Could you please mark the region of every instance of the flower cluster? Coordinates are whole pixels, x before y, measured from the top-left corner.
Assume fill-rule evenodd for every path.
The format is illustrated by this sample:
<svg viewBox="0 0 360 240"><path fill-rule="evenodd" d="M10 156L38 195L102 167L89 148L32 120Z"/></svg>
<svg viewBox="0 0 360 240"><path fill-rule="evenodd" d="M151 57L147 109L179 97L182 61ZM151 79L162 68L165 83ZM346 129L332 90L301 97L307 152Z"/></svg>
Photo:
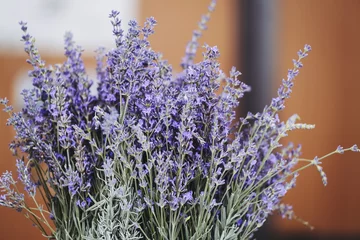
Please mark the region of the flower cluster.
<svg viewBox="0 0 360 240"><path fill-rule="evenodd" d="M311 49L308 44L298 52L298 59L293 61L293 66L279 88L278 94L261 113L249 113L238 121L235 118L235 110L244 94L251 88L237 79L241 73L232 67L228 77L223 73L218 62L219 53L218 48L204 45L203 60L197 63L193 61L198 46L197 42L215 6L213 0L207 14L203 17L188 46L182 63L183 71L177 75L173 74L171 66L150 48L149 37L153 33L156 22L153 17L148 19L142 28L133 20L128 23L129 31L124 35L118 11L112 11L110 15L116 47L107 52L101 47L97 52L97 79L99 83L96 96L89 91L94 81L88 78L81 56L83 49L75 44L70 33L65 34L65 63L47 67L35 45L35 40L27 31L27 23L20 23L29 64L34 68L28 73L33 82L33 88L22 92L25 106L19 113L13 112L6 99L0 100L10 117L7 124L13 126L16 132L15 140L9 145L17 160L18 177L33 200L37 210L33 210L16 187L16 182L9 171L0 177L0 204L25 212L45 236L57 239L217 239L249 239L274 211L279 211L284 217L295 218L291 208L281 203L282 198L294 185L299 172L309 166L317 166L325 185L327 180L320 164L323 157L317 157L312 160L300 158L300 146L281 146L280 141L289 131L297 129L313 129L314 125L297 123L298 116L294 115L285 122L281 121L278 114L292 90L294 80L302 66L301 60L306 57ZM356 145L348 149L339 148L332 153L342 153L349 150L359 151ZM41 194L45 208L36 201L35 194ZM299 161L308 162L304 167L296 168ZM57 229L52 229L51 219Z"/></svg>

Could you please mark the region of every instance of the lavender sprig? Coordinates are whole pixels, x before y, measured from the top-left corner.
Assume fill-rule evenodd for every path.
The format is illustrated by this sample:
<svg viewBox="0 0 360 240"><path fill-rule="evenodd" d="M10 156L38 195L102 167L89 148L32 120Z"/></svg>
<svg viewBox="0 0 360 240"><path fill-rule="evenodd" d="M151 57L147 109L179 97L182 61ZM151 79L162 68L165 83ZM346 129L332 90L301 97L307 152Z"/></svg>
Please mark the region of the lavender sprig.
<svg viewBox="0 0 360 240"><path fill-rule="evenodd" d="M16 209L25 213L46 237L54 239L184 239L188 240L209 239L251 239L255 233L274 212L279 212L282 216L309 224L296 216L290 206L282 203L282 199L290 189L294 187L299 173L312 165L317 168L325 186L327 178L321 164L324 159L336 153L342 154L347 151L360 152L356 144L350 148L338 147L335 151L323 156L310 159L301 158L301 146L290 144L283 146L280 142L293 130L315 128L312 124L298 123L299 117L295 114L285 121L281 120L278 114L285 106L285 100L290 97L295 78L303 65L302 61L312 49L308 44L298 52L298 56L279 89L277 95L261 113L249 113L238 121L234 111L239 105L239 101L251 88L237 79L241 73L232 67L228 77L220 68L218 48L205 45L201 62L194 62L199 39L214 9L216 1L211 1L207 14L203 16L187 47L180 74L174 75L171 66L156 52L150 48L149 37L153 34L156 23L154 18L148 18L142 28L134 19L128 23L129 31L125 34L121 27L119 12L113 11L109 14L115 39L115 48L107 52L101 47L97 52L97 75L99 83L97 94L93 95L90 90L93 82L87 75L81 56L83 49L75 44L71 32L65 35L65 61L61 64L46 66L35 45L35 40L27 31L27 23L21 22L25 52L29 55L28 63L34 68L29 74L33 82L33 88L22 91L25 106L20 112L14 112L7 99L0 99L5 111L11 116L6 124L13 126L16 136L10 147L17 160L18 178L33 201L29 203L19 191L10 172L5 172L0 179L0 205ZM34 197L39 193L43 199L44 207ZM51 219L56 228L52 229Z"/></svg>

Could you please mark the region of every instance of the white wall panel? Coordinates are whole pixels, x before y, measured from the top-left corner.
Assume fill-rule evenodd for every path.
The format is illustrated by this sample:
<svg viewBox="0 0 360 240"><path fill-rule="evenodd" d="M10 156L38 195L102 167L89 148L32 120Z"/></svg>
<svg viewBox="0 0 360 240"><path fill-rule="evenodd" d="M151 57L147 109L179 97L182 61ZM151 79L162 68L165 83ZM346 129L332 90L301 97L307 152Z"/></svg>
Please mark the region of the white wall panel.
<svg viewBox="0 0 360 240"><path fill-rule="evenodd" d="M22 34L18 22L22 20L28 22L28 31L35 37L40 50L46 50L50 52L59 52L63 50L63 36L66 31L72 32L77 43L84 47L87 53L92 53L98 45L109 47L113 46L113 41L110 22L108 16L112 9L120 11L123 24L126 30L128 20L138 17L139 7L138 0L34 0L0 0L0 51L5 51L9 50L18 52L22 50L22 45L19 40Z"/></svg>

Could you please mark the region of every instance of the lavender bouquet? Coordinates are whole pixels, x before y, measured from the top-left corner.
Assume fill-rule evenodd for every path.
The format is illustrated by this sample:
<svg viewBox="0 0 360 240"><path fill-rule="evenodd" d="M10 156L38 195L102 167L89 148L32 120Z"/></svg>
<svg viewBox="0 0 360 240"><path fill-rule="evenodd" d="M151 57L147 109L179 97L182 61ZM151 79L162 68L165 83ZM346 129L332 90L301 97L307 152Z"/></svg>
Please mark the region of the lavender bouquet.
<svg viewBox="0 0 360 240"><path fill-rule="evenodd" d="M237 79L240 74L234 67L227 78L221 70L218 62L219 52L216 47L204 46L203 60L197 63L193 61L198 45L198 40L216 4L212 1L207 14L203 17L188 46L182 63L183 71L174 76L171 66L150 48L149 38L157 21L150 17L141 28L136 21L130 21L128 33L124 34L120 25L119 12L113 10L110 15L116 47L108 52L101 48L97 53L98 94L91 95L90 88L93 83L87 76L81 56L83 50L75 44L70 33L65 35L65 63L47 67L35 47L35 40L27 31L26 23L20 22L29 63L34 69L28 73L33 82L33 88L21 91L26 106L19 112L13 111L6 98L0 101L10 116L7 124L15 128L16 136L10 147L16 159L18 177L30 198L25 198L18 188L11 172L4 172L0 179L0 205L16 209L21 212L37 226L44 236L50 239L102 239L106 240L125 239L188 240L211 239L221 240L250 239L272 213L278 212L284 217L296 219L291 207L281 202L283 196L294 186L299 172L310 166L315 166L319 171L325 186L328 180L320 165L325 157L350 150L359 151L356 145L347 149L340 147L330 154L312 159L301 159L300 146L283 145L279 142L289 131L297 129L313 129L314 125L297 123L298 116L294 115L284 122L279 119L278 112L284 108L284 102L290 95L294 80L302 66L301 60L306 57L311 49L308 44L298 52L298 56L279 89L278 94L261 113L250 113L236 121L234 108L238 107L239 99L251 88ZM300 161L307 163L298 167ZM215 94L220 89L222 94Z"/></svg>

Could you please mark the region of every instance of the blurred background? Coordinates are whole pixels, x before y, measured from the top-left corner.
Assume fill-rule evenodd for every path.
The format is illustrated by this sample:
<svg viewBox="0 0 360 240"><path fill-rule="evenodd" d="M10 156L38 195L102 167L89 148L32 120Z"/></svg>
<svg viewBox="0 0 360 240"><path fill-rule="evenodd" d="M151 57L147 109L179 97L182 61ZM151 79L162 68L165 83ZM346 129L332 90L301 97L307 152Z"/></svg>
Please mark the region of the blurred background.
<svg viewBox="0 0 360 240"><path fill-rule="evenodd" d="M294 132L285 140L303 144L303 157L311 158L332 152L339 144L347 148L356 143L360 145L360 130L358 104L360 100L360 30L358 26L360 19L360 0L228 0L219 2L216 9L200 42L218 46L221 53L220 63L226 73L234 65L243 73L241 80L252 86L253 91L244 98L238 113L242 115L249 111L260 111L274 96L282 78L286 77L287 69L292 67L292 59L297 57L296 52L306 44L310 44L313 50L303 62L304 66L296 82L292 95L281 115L285 119L296 112L304 122L316 124L316 130ZM111 9L120 10L124 25L131 17L143 22L147 16L154 16L158 22L155 33L150 40L154 49L163 53L176 70L180 70L179 64L184 52L185 46L210 0L186 0L180 1L158 0L110 0L101 2L93 0L31 0L0 0L0 97L7 96L16 107L21 108L20 90L32 84L26 73L30 69L20 41L21 32L17 22L23 20L28 22L29 32L36 37L38 46L44 59L51 64L64 61L62 40L65 31L71 30L77 42L85 48L84 57L87 69L95 69L94 51L98 46L113 47L111 27L107 17ZM329 186L323 187L319 174L315 168L304 171L298 179L297 187L289 192L284 201L293 205L297 215L316 228L312 231L296 221L283 220L278 216L272 217L258 234L258 239L360 239L360 155L352 152L341 156L336 155L324 161L323 166L329 178ZM41 235L24 216L10 209L0 208L0 240L41 239ZM15 172L15 161L7 147L13 136L12 128L5 126L7 114L0 113L0 173L7 169ZM94 71L90 70L89 75L95 76Z"/></svg>

